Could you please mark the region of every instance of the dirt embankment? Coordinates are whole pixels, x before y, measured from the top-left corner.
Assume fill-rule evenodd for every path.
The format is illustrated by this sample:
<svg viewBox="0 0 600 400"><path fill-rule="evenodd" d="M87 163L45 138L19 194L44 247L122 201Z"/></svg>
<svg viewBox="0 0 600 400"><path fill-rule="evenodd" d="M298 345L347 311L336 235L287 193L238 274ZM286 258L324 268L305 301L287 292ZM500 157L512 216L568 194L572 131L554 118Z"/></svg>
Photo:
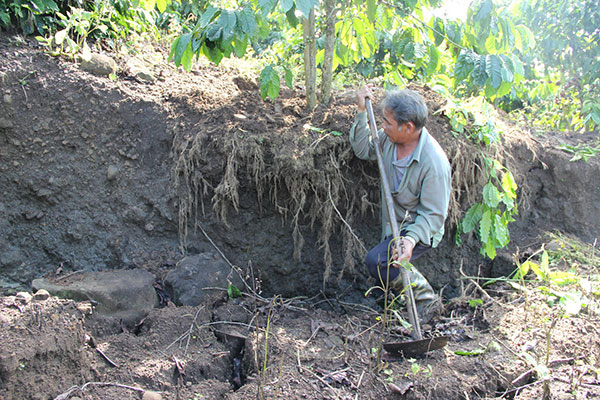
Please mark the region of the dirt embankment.
<svg viewBox="0 0 600 400"><path fill-rule="evenodd" d="M429 330L453 335L448 349L416 361L389 361L389 368L378 374L373 372L374 353L379 341L377 311L352 304L370 286L360 265L363 252L379 237L379 196L376 165L355 159L346 140L354 114L353 94L336 96L332 107L306 112L300 91L285 89L278 100L262 102L255 83L232 68L201 66L188 75L167 64L160 52L143 56L153 61L154 82L139 82L123 67L116 82L81 71L76 64L46 56L36 45L0 35L0 262L0 288L27 287L34 277L74 271L140 267L155 273L159 281L182 255L182 247L190 254L217 249L257 278L265 294L318 296L313 303L255 298L234 303L221 299L196 308L170 307L155 310L133 330L121 329L117 321L109 330L96 328L80 304L56 299L27 303L5 296L1 308L0 397L53 399L77 384L72 396L109 399L139 398L139 392L118 386L87 385L85 392L79 389L87 382L112 382L163 392L164 398L248 398L263 390L266 398L392 398L402 391L404 398L488 398L515 387L514 379L533 367L514 354L532 346L538 355L544 354L544 303L525 303L501 286L494 291L495 299L474 308L466 300L449 304L444 315ZM599 161L568 163L568 155L524 133L507 138L501 156L514 167L521 187L522 206L517 221L511 224L512 246L491 263L481 258L475 238L466 237L461 248L453 244L454 223L482 182L479 153L450 134L444 115L434 114L427 126L449 154L454 170L453 212L443 244L417 265L446 296L475 293L473 285L461 278L461 274L489 276L509 273L514 268L512 254L518 246L524 253L541 245L539 233L554 228L588 241L596 237L600 214ZM593 319L586 316L559 322L551 354L563 376L587 376L577 368L576 358L598 353L598 342L584 339L594 331ZM224 320L245 324L244 352L232 351L232 336L213 327ZM427 88L420 88L433 112L443 106L441 99ZM521 392L532 398L539 398L539 384ZM478 358L459 357L454 351L480 352ZM558 393L568 393L574 387L563 383ZM236 367L243 385L236 383ZM269 348L265 364L263 349Z"/></svg>
<svg viewBox="0 0 600 400"><path fill-rule="evenodd" d="M358 287L361 292L368 287L360 263L365 250L379 238L379 204L376 165L356 160L346 140L355 113L352 90L336 96L331 107L306 112L300 91L285 89L277 101L261 101L256 84L232 68L201 66L187 75L165 62L162 53L148 53L156 80L148 84L132 77L122 56L120 78L117 82L81 71L76 64L49 57L33 44L4 36L0 42L4 56L0 62L1 112L0 247L3 287L26 286L33 278L58 269L63 271L142 267L161 275L181 257L182 244L192 254L217 245L235 263L247 269L250 263L267 291L286 295L309 294ZM485 180L477 163L483 162L479 150L452 135L445 117L437 112L443 105L443 100L427 88L417 88L425 97L432 112L428 128L446 150L453 165L453 197L445 242L417 263L438 289L445 286L447 295L458 295L461 263L466 274L496 275L511 272L513 249L538 246L538 233L556 228L590 242L597 234L600 204L597 181L598 161L569 163L567 154L522 132L511 132L498 155L514 170L520 184L521 213L511 227L512 247L491 263L480 257L475 238L467 236L460 248L453 243L456 223Z"/></svg>

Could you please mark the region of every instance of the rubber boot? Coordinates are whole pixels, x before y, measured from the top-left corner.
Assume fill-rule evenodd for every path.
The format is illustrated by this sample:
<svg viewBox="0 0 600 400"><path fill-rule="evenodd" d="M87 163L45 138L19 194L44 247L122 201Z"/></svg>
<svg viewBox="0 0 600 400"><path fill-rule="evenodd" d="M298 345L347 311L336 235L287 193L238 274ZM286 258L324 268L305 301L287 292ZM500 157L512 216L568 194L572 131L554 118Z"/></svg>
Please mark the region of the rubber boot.
<svg viewBox="0 0 600 400"><path fill-rule="evenodd" d="M414 284L412 288L413 293L417 310L421 323L428 323L434 316L440 312L441 308L441 301L439 297L435 292L425 277L413 266L412 271L408 272L410 281ZM402 273L391 283L391 288L400 293L404 287L402 279Z"/></svg>

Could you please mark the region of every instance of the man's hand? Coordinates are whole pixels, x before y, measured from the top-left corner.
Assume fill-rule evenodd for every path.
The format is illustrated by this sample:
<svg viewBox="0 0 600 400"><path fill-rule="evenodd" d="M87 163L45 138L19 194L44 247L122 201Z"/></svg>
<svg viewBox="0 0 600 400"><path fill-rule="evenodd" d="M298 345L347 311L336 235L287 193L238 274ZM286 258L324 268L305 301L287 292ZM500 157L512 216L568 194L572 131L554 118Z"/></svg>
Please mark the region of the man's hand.
<svg viewBox="0 0 600 400"><path fill-rule="evenodd" d="M358 112L362 112L366 111L366 102L365 100L367 97L372 99L373 98L373 94L371 90L373 86L372 84L367 84L362 87L356 91L357 105L357 110Z"/></svg>
<svg viewBox="0 0 600 400"><path fill-rule="evenodd" d="M414 246L411 241L403 237L395 244L397 244L394 248L392 258L395 262L393 265L395 268L399 268L400 265L410 262ZM399 251L398 246L400 246L401 251Z"/></svg>

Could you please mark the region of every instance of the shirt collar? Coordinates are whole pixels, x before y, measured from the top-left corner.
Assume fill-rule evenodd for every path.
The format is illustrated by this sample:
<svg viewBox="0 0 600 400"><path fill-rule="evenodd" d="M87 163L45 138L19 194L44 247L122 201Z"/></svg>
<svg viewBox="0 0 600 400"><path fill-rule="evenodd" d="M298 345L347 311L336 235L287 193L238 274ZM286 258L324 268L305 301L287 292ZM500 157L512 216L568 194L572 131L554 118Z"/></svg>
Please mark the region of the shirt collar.
<svg viewBox="0 0 600 400"><path fill-rule="evenodd" d="M420 136L419 141L417 146L413 152L412 159L410 160L416 160L414 161L420 162L421 155L426 142L428 139L429 134L426 128L424 127L423 126Z"/></svg>

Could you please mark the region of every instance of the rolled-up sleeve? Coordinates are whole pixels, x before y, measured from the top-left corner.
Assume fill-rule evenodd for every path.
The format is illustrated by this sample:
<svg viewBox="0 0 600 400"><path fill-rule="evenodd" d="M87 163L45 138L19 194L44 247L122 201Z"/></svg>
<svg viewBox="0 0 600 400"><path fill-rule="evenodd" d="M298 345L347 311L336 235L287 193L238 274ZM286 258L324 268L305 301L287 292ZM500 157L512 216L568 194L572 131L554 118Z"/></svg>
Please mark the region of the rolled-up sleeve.
<svg viewBox="0 0 600 400"><path fill-rule="evenodd" d="M368 160L372 160L376 158L376 154L370 138L370 130L368 124L367 112L359 112L356 116L350 131L350 142L356 156L361 159Z"/></svg>

